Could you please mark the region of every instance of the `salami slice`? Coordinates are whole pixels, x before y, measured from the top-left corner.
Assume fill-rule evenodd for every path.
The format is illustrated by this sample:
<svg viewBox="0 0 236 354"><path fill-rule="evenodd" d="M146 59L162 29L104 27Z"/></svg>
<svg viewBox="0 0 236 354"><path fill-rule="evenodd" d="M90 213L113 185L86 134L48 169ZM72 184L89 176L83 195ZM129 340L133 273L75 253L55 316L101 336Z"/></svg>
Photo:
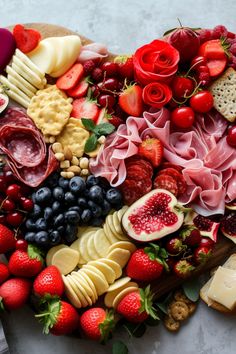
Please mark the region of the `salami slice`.
<svg viewBox="0 0 236 354"><path fill-rule="evenodd" d="M177 171L181 172L183 168L181 166L168 162L163 162L161 166L162 169L168 168L172 168L177 170Z"/></svg>
<svg viewBox="0 0 236 354"><path fill-rule="evenodd" d="M135 166L129 166L127 169L127 178L136 179L134 180L147 179L151 179L150 175L149 175L147 170L145 170L142 166L138 165L133 165Z"/></svg>
<svg viewBox="0 0 236 354"><path fill-rule="evenodd" d="M166 189L167 190L176 196L178 195L178 186L176 180L172 177L168 175L167 175L164 174L156 176L156 177L154 181L154 188Z"/></svg>
<svg viewBox="0 0 236 354"><path fill-rule="evenodd" d="M152 183L151 179L141 180L137 181L137 180L130 179L126 179L120 187L119 187L122 193L124 201L126 205L130 205L134 203L137 200L150 191L152 187Z"/></svg>
<svg viewBox="0 0 236 354"><path fill-rule="evenodd" d="M160 175L168 175L175 179L177 183L178 189L178 195L181 195L185 193L187 188L187 185L181 172L177 171L176 169L172 168L169 167L162 170L157 174Z"/></svg>
<svg viewBox="0 0 236 354"><path fill-rule="evenodd" d="M21 126L31 128L37 130L37 128L32 119L28 116L27 115L25 110L20 108L9 108L4 115L5 116L0 117L0 127L5 125Z"/></svg>
<svg viewBox="0 0 236 354"><path fill-rule="evenodd" d="M146 170L150 177L151 179L153 175L153 168L150 162L144 159L137 155L134 155L126 160L125 164L127 169L131 168L131 166L139 166L145 170Z"/></svg>

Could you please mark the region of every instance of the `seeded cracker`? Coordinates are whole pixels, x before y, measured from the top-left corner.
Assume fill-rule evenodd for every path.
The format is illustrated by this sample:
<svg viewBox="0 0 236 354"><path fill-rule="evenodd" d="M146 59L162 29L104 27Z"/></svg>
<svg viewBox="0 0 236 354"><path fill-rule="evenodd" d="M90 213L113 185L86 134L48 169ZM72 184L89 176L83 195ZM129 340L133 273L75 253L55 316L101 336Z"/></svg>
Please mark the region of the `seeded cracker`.
<svg viewBox="0 0 236 354"><path fill-rule="evenodd" d="M209 88L209 90L212 94L214 98L214 105L215 109L225 117L229 122L234 122L236 118L236 71L232 68L228 68L222 76L217 79Z"/></svg>

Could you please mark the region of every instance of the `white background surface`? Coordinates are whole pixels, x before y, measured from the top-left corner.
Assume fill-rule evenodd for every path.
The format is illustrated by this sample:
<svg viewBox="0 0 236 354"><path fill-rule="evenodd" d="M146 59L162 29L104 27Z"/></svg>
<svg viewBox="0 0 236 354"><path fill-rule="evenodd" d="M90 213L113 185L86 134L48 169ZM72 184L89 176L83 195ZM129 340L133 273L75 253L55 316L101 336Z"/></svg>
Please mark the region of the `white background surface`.
<svg viewBox="0 0 236 354"><path fill-rule="evenodd" d="M206 0L107 0L0 0L0 26L5 26L16 23L33 22L46 22L61 25L77 31L93 40L103 42L109 47L110 51L124 53L131 53L138 47L162 35L167 29L176 27L178 16L184 25L196 27L212 27L218 24L224 24L232 31L236 32L236 1ZM170 334L161 326L154 328L150 328L143 338L130 341L126 335L121 334L128 346L131 354L217 354L235 354L236 342L236 319L227 317L208 309L204 304L200 304L196 314L183 326L178 334ZM10 314L5 314L2 318L11 353L18 354L71 354L75 353L88 354L95 352L99 354L111 353L111 345L105 347L87 341L65 337L45 336L41 335L41 326L36 322L30 309L26 308Z"/></svg>

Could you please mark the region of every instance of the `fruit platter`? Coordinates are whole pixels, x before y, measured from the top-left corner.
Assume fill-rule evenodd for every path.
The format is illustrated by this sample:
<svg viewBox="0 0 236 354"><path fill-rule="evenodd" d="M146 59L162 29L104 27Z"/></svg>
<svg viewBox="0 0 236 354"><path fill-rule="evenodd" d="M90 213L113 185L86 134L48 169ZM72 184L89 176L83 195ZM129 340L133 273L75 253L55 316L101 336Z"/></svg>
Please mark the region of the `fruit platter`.
<svg viewBox="0 0 236 354"><path fill-rule="evenodd" d="M0 310L13 311L28 303L34 310L35 320L41 321L44 334L73 335L106 343L116 328L123 327L132 335L144 334L146 327L162 322L168 331L178 331L183 321L187 320L195 311L199 297L212 309L234 315L236 311L236 124L236 35L220 25L212 29L193 29L181 26L166 32L162 37L140 47L130 55L111 54L103 44L95 42L62 27L45 24L17 24L9 28L0 28L0 255ZM197 282L198 275L209 272L212 277L200 288ZM127 353L126 346L119 341L117 353Z"/></svg>

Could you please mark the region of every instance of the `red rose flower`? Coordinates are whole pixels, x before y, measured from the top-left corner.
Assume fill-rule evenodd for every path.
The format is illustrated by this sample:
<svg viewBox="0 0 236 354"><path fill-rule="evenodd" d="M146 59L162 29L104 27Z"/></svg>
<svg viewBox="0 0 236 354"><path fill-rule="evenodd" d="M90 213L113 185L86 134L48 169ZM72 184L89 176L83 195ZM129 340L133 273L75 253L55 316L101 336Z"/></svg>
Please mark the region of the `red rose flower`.
<svg viewBox="0 0 236 354"><path fill-rule="evenodd" d="M155 40L149 44L143 46L138 49L135 53L133 58L135 77L137 81L143 85L147 85L151 82L162 81L169 82L171 78L176 72L178 68L178 63L180 58L179 53L175 48L168 43L164 41L159 40Z"/></svg>
<svg viewBox="0 0 236 354"><path fill-rule="evenodd" d="M149 84L144 87L142 96L143 100L146 104L156 108L161 108L171 100L172 96L172 92L170 88L165 84L157 82L154 82Z"/></svg>

